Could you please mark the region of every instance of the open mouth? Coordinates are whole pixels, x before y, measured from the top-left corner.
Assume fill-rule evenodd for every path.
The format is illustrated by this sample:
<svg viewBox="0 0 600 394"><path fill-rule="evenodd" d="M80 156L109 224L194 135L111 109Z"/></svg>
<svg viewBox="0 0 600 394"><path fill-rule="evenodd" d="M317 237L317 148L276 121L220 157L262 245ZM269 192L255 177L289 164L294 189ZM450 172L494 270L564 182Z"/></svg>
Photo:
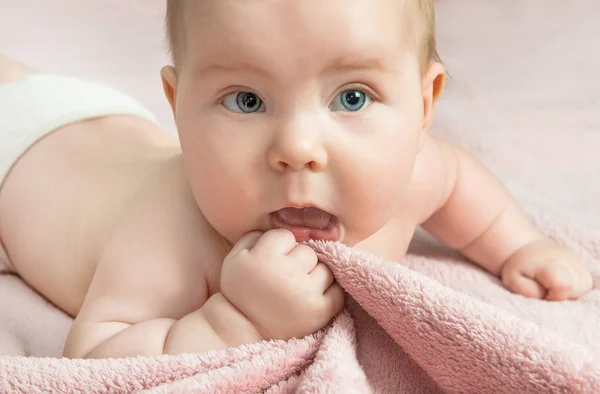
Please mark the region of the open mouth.
<svg viewBox="0 0 600 394"><path fill-rule="evenodd" d="M288 207L271 213L270 215L272 228L283 228L293 232L297 242L303 242L311 239L316 240L338 241L340 237L339 222L337 217L316 207L308 207L296 208Z"/></svg>

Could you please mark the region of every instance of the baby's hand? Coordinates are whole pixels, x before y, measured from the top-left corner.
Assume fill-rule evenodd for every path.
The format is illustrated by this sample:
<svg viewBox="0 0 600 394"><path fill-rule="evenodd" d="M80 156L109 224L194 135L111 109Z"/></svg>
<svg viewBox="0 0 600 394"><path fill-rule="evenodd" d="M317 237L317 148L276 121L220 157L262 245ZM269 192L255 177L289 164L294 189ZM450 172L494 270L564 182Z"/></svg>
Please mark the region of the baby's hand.
<svg viewBox="0 0 600 394"><path fill-rule="evenodd" d="M568 299L576 299L590 291L593 286L593 279L589 270L581 260L571 251L547 240L540 240L525 246L510 257L504 265L501 272L502 281L509 290L527 297L545 299L551 301L560 301Z"/></svg>
<svg viewBox="0 0 600 394"><path fill-rule="evenodd" d="M265 233L255 232L245 235L233 248L224 261L221 276L221 293L248 318L265 339L287 339L309 335L324 327L342 308L344 297L343 289L334 282L333 274L325 264L319 263L316 253L307 245L297 245L294 235L287 230L277 229Z"/></svg>

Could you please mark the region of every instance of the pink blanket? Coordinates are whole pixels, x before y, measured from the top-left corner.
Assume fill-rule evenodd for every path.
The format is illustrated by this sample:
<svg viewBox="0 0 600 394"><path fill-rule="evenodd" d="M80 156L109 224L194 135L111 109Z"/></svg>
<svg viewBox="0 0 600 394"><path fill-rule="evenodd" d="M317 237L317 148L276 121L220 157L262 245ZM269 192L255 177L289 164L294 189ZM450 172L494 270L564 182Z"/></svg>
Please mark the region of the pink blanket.
<svg viewBox="0 0 600 394"><path fill-rule="evenodd" d="M419 233L404 261L388 263L338 244L314 244L323 261L327 262L350 295L347 309L327 329L307 338L286 342L264 343L210 354L94 361L72 361L50 358L59 356L70 321L13 275L0 275L0 355L0 392L254 392L281 393L295 392L384 393L413 392L534 393L551 392L600 393L600 291L595 290L576 302L552 303L528 299L508 293L495 279ZM598 97L600 57L594 37L600 37L600 3L594 0L567 2L560 0L441 1L438 8L439 38L442 54L452 77L439 107L433 132L463 146L496 172L546 234L580 253L596 274L600 274L600 104ZM148 3L136 1L136 9Z"/></svg>
<svg viewBox="0 0 600 394"><path fill-rule="evenodd" d="M348 300L348 307L325 330L307 338L287 342L277 341L201 355L166 356L112 360L69 360L48 358L0 357L0 389L4 392L45 392L128 393L134 391L157 392L240 393L258 392L277 393L305 393L328 392L345 393L450 392L505 393L575 392L582 393L600 392L600 363L597 328L600 321L600 298L596 292L577 302L549 303L511 295L500 287L495 279L466 265L440 257L437 266L438 280L418 272L434 260L430 257L410 256L404 264L383 261L339 244L313 243L322 260L329 264L339 282L353 298ZM470 294L442 283L473 286Z"/></svg>

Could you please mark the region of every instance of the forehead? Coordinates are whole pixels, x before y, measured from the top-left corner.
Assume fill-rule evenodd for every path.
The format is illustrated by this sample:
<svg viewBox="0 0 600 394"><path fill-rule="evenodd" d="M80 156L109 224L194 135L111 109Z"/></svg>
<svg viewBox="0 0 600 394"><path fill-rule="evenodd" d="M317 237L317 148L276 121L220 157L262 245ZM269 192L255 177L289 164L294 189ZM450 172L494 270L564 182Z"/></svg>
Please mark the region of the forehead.
<svg viewBox="0 0 600 394"><path fill-rule="evenodd" d="M244 57L247 61L258 60L268 63L280 63L283 56L302 62L316 62L332 57L362 57L371 59L378 58L383 62L401 54L409 45L410 33L404 20L402 2L396 0L205 0L187 2L185 17L186 31L186 51L192 61L211 59L216 57L233 58Z"/></svg>

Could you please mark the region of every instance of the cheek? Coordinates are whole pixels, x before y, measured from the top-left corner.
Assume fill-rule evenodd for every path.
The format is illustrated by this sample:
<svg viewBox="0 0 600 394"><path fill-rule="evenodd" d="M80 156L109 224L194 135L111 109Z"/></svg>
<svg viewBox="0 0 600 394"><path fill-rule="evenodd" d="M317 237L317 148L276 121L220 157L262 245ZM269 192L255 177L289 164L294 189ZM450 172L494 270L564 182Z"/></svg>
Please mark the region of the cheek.
<svg viewBox="0 0 600 394"><path fill-rule="evenodd" d="M179 136L190 184L197 203L211 225L232 242L240 236L240 223L253 224L249 216L253 213L252 208L259 197L260 185L258 174L253 174L249 169L258 167L250 164L259 153L250 151L251 147L257 147L257 144L251 144L247 139L233 134L231 127L216 116L195 115L187 119L183 116L178 122Z"/></svg>
<svg viewBox="0 0 600 394"><path fill-rule="evenodd" d="M355 176L355 183L358 193L358 197L363 197L365 200L363 205L365 210L371 209L371 211L387 211L396 207L403 196L405 190L407 189L411 179L415 155L413 149L404 149L408 147L404 145L399 148L392 146L383 147L375 151L376 154L365 156L358 161Z"/></svg>
<svg viewBox="0 0 600 394"><path fill-rule="evenodd" d="M215 195L217 191L231 192L243 190L244 183L248 175L248 167L255 168L252 162L257 153L250 150L257 147L247 139L253 134L251 130L244 130L243 134L234 122L230 121L217 110L211 109L203 113L197 111L190 116L183 118L178 124L179 136L182 149L188 169L191 173L198 189L205 189Z"/></svg>
<svg viewBox="0 0 600 394"><path fill-rule="evenodd" d="M418 150L420 138L418 116L406 117L390 112L385 117L386 113L379 114L370 125L365 125L364 130L373 130L368 134L363 134L359 140L354 141L354 160L346 160L345 176L346 182L344 189L348 191L345 197L353 208L348 219L357 223L353 224L363 237L370 235L384 225L392 216L403 199L411 181L414 163Z"/></svg>

